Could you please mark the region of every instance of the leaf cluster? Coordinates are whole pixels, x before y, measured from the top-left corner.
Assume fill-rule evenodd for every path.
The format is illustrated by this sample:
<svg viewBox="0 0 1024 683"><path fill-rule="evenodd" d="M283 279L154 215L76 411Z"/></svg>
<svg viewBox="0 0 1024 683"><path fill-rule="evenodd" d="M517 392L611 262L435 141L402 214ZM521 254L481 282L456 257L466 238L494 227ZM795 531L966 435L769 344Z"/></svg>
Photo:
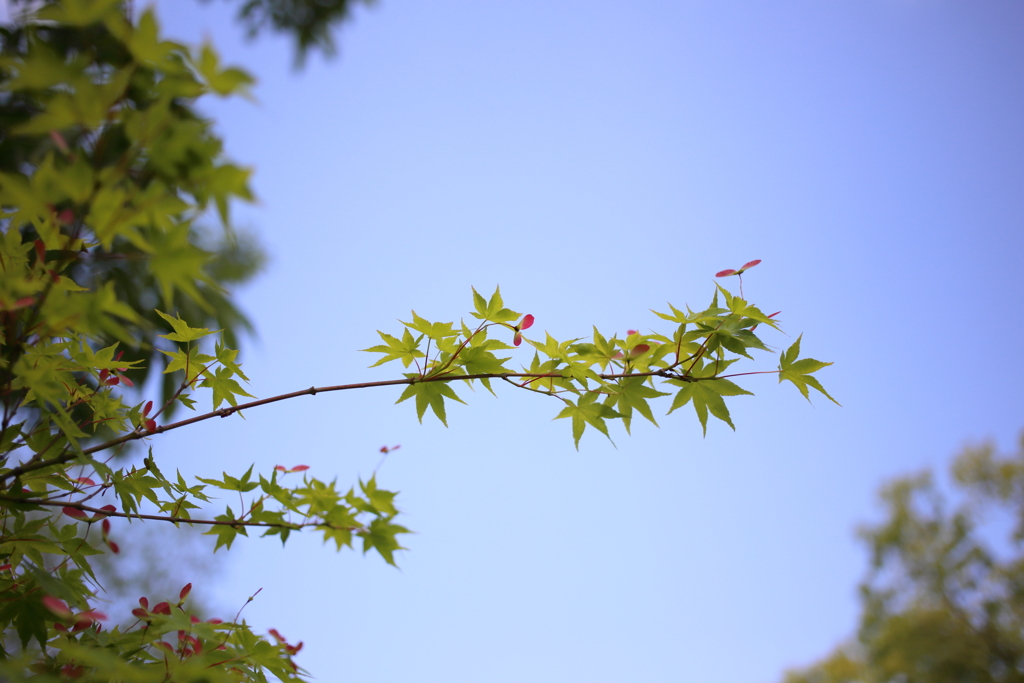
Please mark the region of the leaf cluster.
<svg viewBox="0 0 1024 683"><path fill-rule="evenodd" d="M522 334L535 320L505 307L499 288L488 299L473 289L475 326L428 321L413 311L400 336L378 331L382 343L363 350L382 355L371 367L397 361L407 370L407 385L397 402L413 399L420 420L428 409L447 426L446 401L463 402L449 384L454 381L480 382L493 393L491 380L499 379L525 390L541 393L561 401L562 406L555 419L569 419L576 447L588 426L610 438L608 420L620 420L628 433L636 413L657 426L650 401L672 396L668 413L691 404L706 435L709 414L735 428L724 398L751 394L729 378L766 372L735 372L731 366L743 359L753 359L752 352L770 350L754 331L760 324L778 331L778 322L748 302L718 285L708 309L680 311L669 303L669 313L653 312L674 325L665 331L644 333L630 329L624 337L606 335L594 328L591 337L559 341L546 332L543 339L528 339ZM792 382L808 400L810 387L834 401L812 374L831 364L800 356L800 337L779 357L778 380ZM524 340L535 350L531 361L515 366L499 354L513 350ZM488 336L494 331L512 334L512 345Z"/></svg>

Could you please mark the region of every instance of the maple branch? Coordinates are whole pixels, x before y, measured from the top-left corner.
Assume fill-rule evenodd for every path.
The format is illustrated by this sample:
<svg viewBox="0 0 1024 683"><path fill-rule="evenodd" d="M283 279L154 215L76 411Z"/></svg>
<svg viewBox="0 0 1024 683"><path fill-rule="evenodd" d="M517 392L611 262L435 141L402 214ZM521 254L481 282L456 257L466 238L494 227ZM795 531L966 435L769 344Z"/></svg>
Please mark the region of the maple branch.
<svg viewBox="0 0 1024 683"><path fill-rule="evenodd" d="M0 494L0 500L28 505L36 505L54 507L71 508L104 516L131 519L151 520L214 526L283 528L293 530L297 530L309 527L318 527L339 528L325 522L289 523L277 522L256 522L236 520L212 520L198 519L165 515L157 515L138 513L127 513L114 510L98 508L78 503L28 498ZM359 531L363 527L343 527L351 531ZM75 520L90 522L95 520Z"/></svg>
<svg viewBox="0 0 1024 683"><path fill-rule="evenodd" d="M509 372L505 373L486 373L459 375L440 375L368 382L309 388L219 409L170 424L158 426L154 431L133 431L101 444L83 450L77 453L68 452L50 459L26 463L0 475L0 483L32 471L72 461L81 455L87 456L135 440L176 429L217 417L224 418L241 411L303 396L338 391L378 387L408 385L427 382L448 382L462 380L503 379L518 378L541 379L551 377L562 377L562 373ZM659 377L689 382L712 381L719 377L694 377L674 372L670 369L658 369L640 373L632 372L598 374L599 379L612 381L625 378L642 377Z"/></svg>

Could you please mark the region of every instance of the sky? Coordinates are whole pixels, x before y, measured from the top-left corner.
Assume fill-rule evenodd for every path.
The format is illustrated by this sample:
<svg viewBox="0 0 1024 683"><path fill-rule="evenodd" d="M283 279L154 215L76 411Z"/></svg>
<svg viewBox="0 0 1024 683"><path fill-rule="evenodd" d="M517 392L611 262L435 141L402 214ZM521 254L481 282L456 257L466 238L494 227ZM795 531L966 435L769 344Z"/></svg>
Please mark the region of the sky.
<svg viewBox="0 0 1024 683"><path fill-rule="evenodd" d="M764 310L779 311L785 333L764 338L778 350L803 334L803 354L835 364L817 375L842 408L761 375L740 383L757 395L730 402L736 431L712 421L705 438L690 408L606 438L588 431L577 450L552 401L524 392L459 391L469 405L449 408L447 429L428 416L421 424L394 387L305 397L162 435L152 443L164 466L208 476L307 463L313 475L345 486L375 473L382 445L402 445L377 470L379 485L397 491L410 536L394 570L377 556L335 551L312 536L242 540L216 555L217 578L198 588L229 617L260 587L243 617L306 644L297 661L320 680L403 681L779 681L785 668L811 663L854 632L867 555L853 534L857 524L880 519L875 492L888 478L946 464L963 445L991 438L1009 451L1024 425L1022 277L1024 198L1024 5L1006 0L658 1L636 3L499 0L380 1L337 33L341 53L294 70L291 43L275 36L247 42L231 14L236 3L163 0L157 10L164 34L186 43L213 42L224 59L255 74L254 102L238 98L206 105L233 161L254 167L257 205L233 207L238 221L259 236L270 257L264 274L236 294L259 331L242 352L252 394L263 397L307 387L396 378L398 367L368 368L377 330L396 334L412 309L430 319L456 321L472 310L471 286L487 294L500 284L507 306L536 317L534 330L560 339L664 328L649 310L709 304L717 271L762 259L744 278L745 295ZM775 354L764 354L747 369L775 369Z"/></svg>

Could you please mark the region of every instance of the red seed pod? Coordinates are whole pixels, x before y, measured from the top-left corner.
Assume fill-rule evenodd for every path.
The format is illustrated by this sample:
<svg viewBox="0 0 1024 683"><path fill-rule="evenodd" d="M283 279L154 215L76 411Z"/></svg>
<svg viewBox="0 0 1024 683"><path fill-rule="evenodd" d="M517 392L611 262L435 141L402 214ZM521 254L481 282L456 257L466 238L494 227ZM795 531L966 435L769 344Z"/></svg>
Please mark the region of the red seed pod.
<svg viewBox="0 0 1024 683"><path fill-rule="evenodd" d="M154 606L152 612L158 614L170 615L171 611L170 606L168 602L161 602Z"/></svg>
<svg viewBox="0 0 1024 683"><path fill-rule="evenodd" d="M90 478L88 477L80 477L73 480L73 481L87 485L94 486L97 484Z"/></svg>
<svg viewBox="0 0 1024 683"><path fill-rule="evenodd" d="M88 516L85 512L79 509L65 506L66 507L62 507L62 512L72 518L82 520L86 520Z"/></svg>
<svg viewBox="0 0 1024 683"><path fill-rule="evenodd" d="M148 598L144 597L140 597L139 602L142 607L148 610L149 606Z"/></svg>
<svg viewBox="0 0 1024 683"><path fill-rule="evenodd" d="M762 262L759 258L746 263L742 266L741 270L746 270L755 266Z"/></svg>
<svg viewBox="0 0 1024 683"><path fill-rule="evenodd" d="M113 553L115 554L119 554L120 550L119 549L119 545L115 542L112 541L108 541L108 546Z"/></svg>
<svg viewBox="0 0 1024 683"><path fill-rule="evenodd" d="M521 331L529 328L534 324L535 319L532 314L527 314L522 320L518 327Z"/></svg>
<svg viewBox="0 0 1024 683"><path fill-rule="evenodd" d="M304 471L309 469L309 465L297 465L290 470L291 472L295 472Z"/></svg>
<svg viewBox="0 0 1024 683"><path fill-rule="evenodd" d="M143 619L149 616L149 613L145 609L139 608L134 608L131 613L138 618Z"/></svg>
<svg viewBox="0 0 1024 683"><path fill-rule="evenodd" d="M51 130L49 133L50 138L61 152L65 154L69 154L69 148L64 138L61 133L55 130Z"/></svg>
<svg viewBox="0 0 1024 683"><path fill-rule="evenodd" d="M142 412L143 416L148 416L149 413L153 406L153 400L152 402L151 400L146 403Z"/></svg>
<svg viewBox="0 0 1024 683"><path fill-rule="evenodd" d="M728 269L717 272L714 277L723 277L730 276L737 273L737 271L733 269Z"/></svg>
<svg viewBox="0 0 1024 683"><path fill-rule="evenodd" d="M192 589L192 583L190 582L184 586L181 590L179 594L179 599L183 601L188 596Z"/></svg>
<svg viewBox="0 0 1024 683"><path fill-rule="evenodd" d="M64 601L49 595L46 595L41 598L43 604L50 612L63 619L69 619L73 614Z"/></svg>
<svg viewBox="0 0 1024 683"><path fill-rule="evenodd" d="M109 519L103 519L101 526L102 532L104 539L109 533L111 528L111 524Z"/></svg>
<svg viewBox="0 0 1024 683"><path fill-rule="evenodd" d="M146 430L154 434L157 430L157 423L152 419L147 419L143 421L143 425Z"/></svg>

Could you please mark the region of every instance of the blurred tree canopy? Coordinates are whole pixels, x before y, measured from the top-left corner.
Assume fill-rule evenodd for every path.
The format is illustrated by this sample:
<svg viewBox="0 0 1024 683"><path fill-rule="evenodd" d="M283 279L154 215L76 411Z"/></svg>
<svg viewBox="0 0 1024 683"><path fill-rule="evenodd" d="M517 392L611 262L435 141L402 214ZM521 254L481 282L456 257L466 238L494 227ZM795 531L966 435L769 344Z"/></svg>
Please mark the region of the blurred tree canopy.
<svg viewBox="0 0 1024 683"><path fill-rule="evenodd" d="M71 156L84 178L118 173L126 184L118 189L118 201L138 199L133 212L143 214L154 211L153 191L177 184L197 201L191 213L169 234L160 230L131 239L117 235L101 250L61 252L61 243L39 224L17 214L25 240L43 239L49 251L62 253L70 278L91 291L110 291L133 311L123 328L99 330L101 340L131 342L124 351L125 376L139 386L155 371L162 372L170 361L160 352L160 337L172 328L154 312L159 305L175 311L194 325L224 330L226 343L237 349L240 333L253 331L248 320L232 301L227 288L249 281L263 266L264 254L252 236L233 229L228 208L229 196L250 201L249 170L223 160L223 142L212 132L212 124L195 109L193 100L203 91L189 83L172 92L173 80L148 65L137 66L123 39L101 22L58 23L42 26L17 21L0 27L0 174L9 179L28 178L56 156ZM94 95L102 101L103 76L116 71L135 74L115 103L124 112L146 112L148 130L130 119L104 120L105 111L87 112L71 97ZM227 71L219 95L252 82L249 76L238 69ZM67 211L72 223L74 201L56 192L50 202L55 212ZM224 229L210 229L208 209L215 207ZM206 69L212 73L217 69L216 56L208 50ZM170 375L163 375L165 398L173 391ZM153 136L154 149L143 150L143 136ZM82 125L82 116L95 118L96 128ZM16 4L38 8L40 4L18 0ZM39 66L33 71L25 69L33 58ZM125 213L116 220L136 220ZM155 268L150 253L159 253ZM9 381L0 370L0 383ZM56 112L41 117L48 107ZM60 6L41 3L50 10Z"/></svg>
<svg viewBox="0 0 1024 683"><path fill-rule="evenodd" d="M250 36L255 36L264 30L269 29L279 33L290 34L295 41L297 61L300 65L311 49L319 49L329 56L335 52L336 47L331 30L350 18L356 5L372 5L376 0L242 0L238 13L238 19L247 29Z"/></svg>
<svg viewBox="0 0 1024 683"><path fill-rule="evenodd" d="M871 572L860 588L863 610L856 638L807 670L788 672L784 683L1016 683L1024 680L1024 443L1023 433L1016 453L1000 457L991 443L964 449L951 466L953 495L943 491L930 472L899 478L885 486L879 494L885 510L885 521L860 531L871 553Z"/></svg>

